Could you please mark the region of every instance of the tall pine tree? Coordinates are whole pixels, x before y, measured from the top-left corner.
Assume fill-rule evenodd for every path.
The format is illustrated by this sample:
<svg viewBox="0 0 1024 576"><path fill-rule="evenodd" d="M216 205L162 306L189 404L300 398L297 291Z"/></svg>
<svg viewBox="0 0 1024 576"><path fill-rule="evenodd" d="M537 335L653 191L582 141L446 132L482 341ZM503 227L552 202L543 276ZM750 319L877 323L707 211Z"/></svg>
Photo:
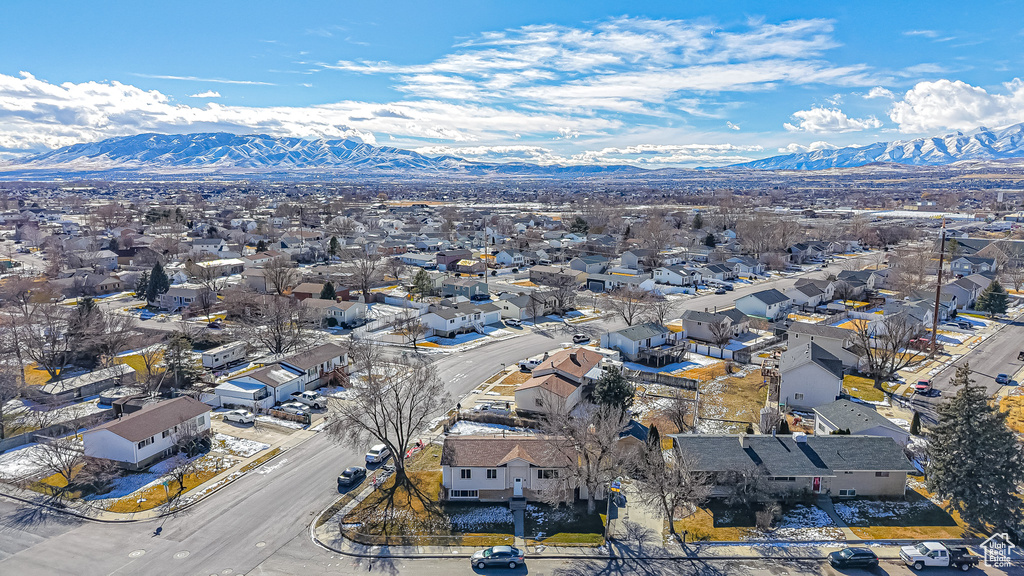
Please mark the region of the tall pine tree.
<svg viewBox="0 0 1024 576"><path fill-rule="evenodd" d="M975 310L987 312L991 315L1002 314L1006 313L1008 306L1008 297L1005 290L998 281L993 281L979 297L975 305Z"/></svg>
<svg viewBox="0 0 1024 576"><path fill-rule="evenodd" d="M328 281L323 286L321 291L319 295L319 299L326 300L335 300L337 296L334 286L332 282Z"/></svg>
<svg viewBox="0 0 1024 576"><path fill-rule="evenodd" d="M170 281L164 269L158 261L154 266L149 276L149 284L146 291L146 298L149 303L155 303L161 295L167 292L170 287Z"/></svg>
<svg viewBox="0 0 1024 576"><path fill-rule="evenodd" d="M146 297L150 281L148 271L143 271L139 276L134 287L135 297L141 299Z"/></svg>
<svg viewBox="0 0 1024 576"><path fill-rule="evenodd" d="M433 283L428 272L424 269L420 269L413 278L412 287L412 292L416 294L418 300L422 300L424 296L430 295L433 290Z"/></svg>
<svg viewBox="0 0 1024 576"><path fill-rule="evenodd" d="M927 469L927 486L937 497L950 500L950 505L972 527L984 532L1011 532L1020 535L1024 527L1024 501L1015 493L1024 480L1024 451L1013 433L1006 425L1006 415L990 405L987 390L982 386L974 386L969 365L958 366L953 384L961 388L951 400L938 406L939 422L930 429L928 451L930 463Z"/></svg>

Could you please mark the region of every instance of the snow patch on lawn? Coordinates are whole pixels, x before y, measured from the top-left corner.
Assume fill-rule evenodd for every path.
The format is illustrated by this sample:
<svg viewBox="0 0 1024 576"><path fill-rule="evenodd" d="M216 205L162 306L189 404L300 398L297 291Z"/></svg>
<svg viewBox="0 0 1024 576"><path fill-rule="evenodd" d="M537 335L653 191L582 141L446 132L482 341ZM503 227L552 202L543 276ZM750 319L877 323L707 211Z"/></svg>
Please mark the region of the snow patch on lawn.
<svg viewBox="0 0 1024 576"><path fill-rule="evenodd" d="M221 433L215 433L212 444L212 452L225 453L246 458L251 456L263 450L269 449L270 445L262 442L236 437Z"/></svg>
<svg viewBox="0 0 1024 576"><path fill-rule="evenodd" d="M461 420L449 429L449 434L460 435L478 435L497 434L503 432L526 433L536 433L537 431L525 428L518 428L504 425L487 423L474 422Z"/></svg>
<svg viewBox="0 0 1024 576"><path fill-rule="evenodd" d="M46 466L39 463L40 457L44 454L45 448L35 443L31 443L0 454L0 479L8 481L14 481L48 475L49 471Z"/></svg>
<svg viewBox="0 0 1024 576"><path fill-rule="evenodd" d="M753 540L823 541L829 541L844 540L843 531L836 526L825 511L813 506L798 505L783 515L773 530L762 532L749 538Z"/></svg>
<svg viewBox="0 0 1024 576"><path fill-rule="evenodd" d="M277 418L269 415L260 415L255 418L261 422L272 424L278 426L297 430L305 428L305 425L299 422Z"/></svg>
<svg viewBox="0 0 1024 576"><path fill-rule="evenodd" d="M479 526L507 523L511 525L513 522L513 515L511 511L507 506L496 505L494 506L488 506L474 507L466 510L453 513L449 515L452 528L460 532L476 532Z"/></svg>
<svg viewBox="0 0 1024 576"><path fill-rule="evenodd" d="M900 517L910 514L914 514L916 510L928 508L934 505L928 501L909 502L903 501L881 501L856 500L837 503L834 506L836 512L842 520L848 524L871 524L873 520Z"/></svg>

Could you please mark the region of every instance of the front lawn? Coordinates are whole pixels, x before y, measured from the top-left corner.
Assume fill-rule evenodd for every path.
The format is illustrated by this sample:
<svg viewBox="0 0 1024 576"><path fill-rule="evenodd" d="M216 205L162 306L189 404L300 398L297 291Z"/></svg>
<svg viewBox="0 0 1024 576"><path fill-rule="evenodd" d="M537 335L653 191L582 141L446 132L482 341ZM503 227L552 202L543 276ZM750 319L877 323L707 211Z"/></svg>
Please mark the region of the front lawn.
<svg viewBox="0 0 1024 576"><path fill-rule="evenodd" d="M883 402L886 398L884 392L880 389L875 387L873 379L849 375L845 375L843 382L843 389L849 396L868 402Z"/></svg>
<svg viewBox="0 0 1024 576"><path fill-rule="evenodd" d="M676 531L681 534L686 531L688 541L746 541L799 540L806 541L829 540L841 540L843 536L841 530L833 524L824 511L816 507L800 504L783 504L782 515L773 524L771 529L764 531L757 528L754 511L741 506L729 507L720 500L712 500L706 507L698 509L691 515L675 523Z"/></svg>
<svg viewBox="0 0 1024 576"><path fill-rule="evenodd" d="M867 499L837 500L835 504L836 512L851 528L858 537L872 539L887 539L891 538L914 539L959 538L963 537L963 530L952 516L922 494L915 491L908 491L906 500L871 500Z"/></svg>

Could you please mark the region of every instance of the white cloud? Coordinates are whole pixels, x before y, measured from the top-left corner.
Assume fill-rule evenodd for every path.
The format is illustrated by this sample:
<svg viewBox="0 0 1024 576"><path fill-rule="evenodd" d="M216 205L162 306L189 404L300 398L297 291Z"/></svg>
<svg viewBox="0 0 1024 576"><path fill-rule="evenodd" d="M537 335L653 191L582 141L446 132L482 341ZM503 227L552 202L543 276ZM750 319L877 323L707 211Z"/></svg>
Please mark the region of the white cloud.
<svg viewBox="0 0 1024 576"><path fill-rule="evenodd" d="M221 95L218 91L208 90L203 92L190 95L189 97L194 98L221 98Z"/></svg>
<svg viewBox="0 0 1024 576"><path fill-rule="evenodd" d="M185 81L225 84L238 85L251 85L274 86L277 84L261 81L237 80L214 78L206 78L191 76L161 75L143 74L132 74L135 76L146 78Z"/></svg>
<svg viewBox="0 0 1024 576"><path fill-rule="evenodd" d="M220 131L236 133L265 133L278 136L354 138L375 144L375 133L395 135L408 139L439 139L457 142L500 141L520 134L543 138L606 134L621 128L621 121L590 116L571 116L438 101L403 101L386 104L352 101L302 107L262 107L228 106L211 102L196 106L172 103L169 97L156 90L149 91L118 82L97 82L53 84L24 72L18 77L0 74L0 147L12 150L34 150L150 131L169 133Z"/></svg>
<svg viewBox="0 0 1024 576"><path fill-rule="evenodd" d="M990 93L983 88L958 81L944 79L919 83L905 93L902 100L894 103L889 113L890 118L898 125L900 131L906 133L922 133L948 129L968 130L981 126L999 127L1024 121L1024 81L1017 78L1003 85L1005 93Z"/></svg>
<svg viewBox="0 0 1024 576"><path fill-rule="evenodd" d="M903 35L908 36L921 36L929 38L934 38L938 36L939 32L932 30L922 29L924 30L910 30L903 32Z"/></svg>
<svg viewBox="0 0 1024 576"><path fill-rule="evenodd" d="M895 96L893 92L881 86L877 86L870 89L868 93L863 97L866 99L873 99L880 98L895 99Z"/></svg>
<svg viewBox="0 0 1024 576"><path fill-rule="evenodd" d="M800 122L796 125L789 123L783 124L787 131L795 132L802 131L816 133L831 133L857 131L878 128L882 126L882 122L873 116L863 119L851 118L837 108L815 107L809 110L800 110L791 115Z"/></svg>
<svg viewBox="0 0 1024 576"><path fill-rule="evenodd" d="M816 141L806 146L795 143L791 143L785 147L778 148L779 153L790 153L788 154L810 152L820 150L829 150L836 149L839 147L824 141Z"/></svg>
<svg viewBox="0 0 1024 576"><path fill-rule="evenodd" d="M763 148L757 145L709 144L666 145L661 144L643 144L624 147L609 147L598 150L588 150L571 156L572 163L598 164L665 165L678 165L682 164L699 165L720 165L750 161L752 157L739 154L743 152L762 152Z"/></svg>
<svg viewBox="0 0 1024 576"><path fill-rule="evenodd" d="M738 125L730 121L727 121L726 124L729 129L738 131L742 128Z"/></svg>

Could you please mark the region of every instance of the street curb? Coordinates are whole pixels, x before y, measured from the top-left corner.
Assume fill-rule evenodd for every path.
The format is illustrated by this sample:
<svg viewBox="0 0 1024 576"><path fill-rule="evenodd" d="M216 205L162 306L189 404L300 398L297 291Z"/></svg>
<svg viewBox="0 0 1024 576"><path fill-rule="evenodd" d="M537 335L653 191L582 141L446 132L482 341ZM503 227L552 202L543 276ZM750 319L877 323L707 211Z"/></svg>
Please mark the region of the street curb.
<svg viewBox="0 0 1024 576"><path fill-rule="evenodd" d="M209 498L228 486L246 476L249 472L229 479L200 498L190 502L179 508L150 517L144 518L132 518L116 519L93 517L87 516L71 509L57 507L50 504L37 502L18 496L13 495L0 490L0 497L5 497L17 501L89 521L106 524L125 524L143 522L164 518L187 510ZM256 470L275 460L293 448L302 444L315 436L315 434L289 448L281 451L249 470L251 472Z"/></svg>

